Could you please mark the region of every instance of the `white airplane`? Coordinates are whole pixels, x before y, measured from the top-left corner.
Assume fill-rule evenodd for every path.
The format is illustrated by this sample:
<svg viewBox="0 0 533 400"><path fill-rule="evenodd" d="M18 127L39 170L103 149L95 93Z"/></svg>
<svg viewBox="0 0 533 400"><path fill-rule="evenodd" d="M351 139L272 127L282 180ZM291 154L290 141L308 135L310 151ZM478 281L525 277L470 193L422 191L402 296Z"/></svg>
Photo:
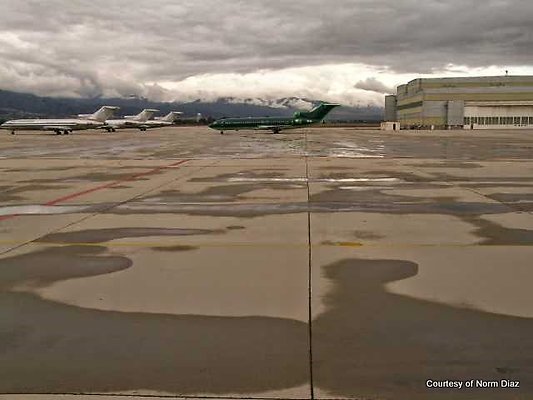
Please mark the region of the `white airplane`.
<svg viewBox="0 0 533 400"><path fill-rule="evenodd" d="M170 113L163 117L157 117L153 120L149 120L144 123L145 127L144 131L147 129L162 127L173 125L173 124L179 117L179 116L183 114L182 112L170 112Z"/></svg>
<svg viewBox="0 0 533 400"><path fill-rule="evenodd" d="M159 110L155 109L145 109L137 115L133 116L126 116L122 119L117 119L107 120L104 126L100 128L105 129L109 132L114 132L118 129L138 128L142 131L146 130L145 123Z"/></svg>
<svg viewBox="0 0 533 400"><path fill-rule="evenodd" d="M59 135L62 133L66 135L76 130L81 130L97 128L105 124L105 121L113 115L120 107L106 106L102 106L99 110L92 114L79 114L77 118L61 119L21 119L8 121L1 125L0 124L0 129L10 130L14 135L16 130L29 130L52 131Z"/></svg>

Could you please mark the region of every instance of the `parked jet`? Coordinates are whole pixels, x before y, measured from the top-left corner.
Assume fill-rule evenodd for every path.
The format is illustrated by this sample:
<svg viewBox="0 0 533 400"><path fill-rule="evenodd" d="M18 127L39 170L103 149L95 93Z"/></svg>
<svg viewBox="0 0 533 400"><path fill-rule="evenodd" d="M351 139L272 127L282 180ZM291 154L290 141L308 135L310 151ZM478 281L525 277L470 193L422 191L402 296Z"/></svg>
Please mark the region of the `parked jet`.
<svg viewBox="0 0 533 400"><path fill-rule="evenodd" d="M173 124L179 117L179 116L183 114L182 112L170 112L170 113L163 117L157 117L153 120L149 120L144 123L145 127L144 131L147 129L149 129L168 126L173 125Z"/></svg>
<svg viewBox="0 0 533 400"><path fill-rule="evenodd" d="M105 121L113 115L120 107L104 106L92 114L79 114L77 118L63 119L21 119L8 121L1 125L0 124L0 129L10 130L14 135L16 130L33 130L54 131L57 135L64 134L68 134L76 130L82 130L96 128L104 125Z"/></svg>
<svg viewBox="0 0 533 400"><path fill-rule="evenodd" d="M137 115L133 116L126 116L122 119L118 119L106 120L105 124L100 128L105 129L109 132L114 132L118 129L138 128L142 131L146 130L146 123L159 110L155 109L146 109Z"/></svg>
<svg viewBox="0 0 533 400"><path fill-rule="evenodd" d="M209 125L211 129L219 130L221 134L228 130L243 130L247 129L258 130L268 130L278 134L282 130L300 128L321 122L333 108L339 106L339 104L323 103L307 112L301 111L295 113L293 117L268 117L228 118L222 118Z"/></svg>

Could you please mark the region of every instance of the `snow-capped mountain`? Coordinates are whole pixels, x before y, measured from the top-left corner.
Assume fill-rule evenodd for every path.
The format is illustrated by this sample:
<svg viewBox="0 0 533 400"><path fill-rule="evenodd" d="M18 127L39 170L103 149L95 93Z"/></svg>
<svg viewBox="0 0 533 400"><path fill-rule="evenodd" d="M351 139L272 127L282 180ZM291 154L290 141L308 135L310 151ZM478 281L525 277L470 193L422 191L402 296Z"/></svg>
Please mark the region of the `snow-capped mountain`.
<svg viewBox="0 0 533 400"><path fill-rule="evenodd" d="M119 115L132 115L145 108L155 108L160 110L160 114L165 114L171 111L183 111L185 116L196 116L199 112L205 117L218 118L222 117L271 116L290 116L297 110L308 110L320 103L320 100L292 97L276 99L247 98L225 97L210 101L201 99L185 102L156 102L143 98L132 96L125 98L110 98L76 99L40 97L33 95L0 90L0 119L6 119L16 117L31 117L35 116L62 117L92 112L102 105L115 105L121 107ZM362 120L376 121L381 119L383 114L383 108L368 105L363 107L343 106L336 109L326 119L347 121Z"/></svg>
<svg viewBox="0 0 533 400"><path fill-rule="evenodd" d="M243 104L254 105L264 107L274 108L281 109L302 109L300 110L310 109L318 103L320 102L316 101L294 97L275 99L247 98L242 99L238 98L231 97L227 98L223 98L216 100L236 104Z"/></svg>
<svg viewBox="0 0 533 400"><path fill-rule="evenodd" d="M322 102L321 100L316 100L304 98L294 97L275 99L249 98L224 97L213 101L203 100L199 99L194 102L198 107L202 107L209 110L207 115L220 116L287 116L291 115L296 111L305 110L309 110ZM361 120L378 121L382 119L383 115L383 108L369 105L365 106L341 106L330 113L327 119L348 121ZM192 103L183 103L184 108Z"/></svg>

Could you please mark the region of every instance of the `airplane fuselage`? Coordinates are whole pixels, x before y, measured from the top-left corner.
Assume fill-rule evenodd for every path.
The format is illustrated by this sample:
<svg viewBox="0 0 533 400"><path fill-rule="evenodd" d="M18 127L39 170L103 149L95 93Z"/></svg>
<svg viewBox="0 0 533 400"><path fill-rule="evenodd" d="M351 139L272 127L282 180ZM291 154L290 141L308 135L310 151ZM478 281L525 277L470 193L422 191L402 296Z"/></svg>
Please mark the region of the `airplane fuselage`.
<svg viewBox="0 0 533 400"><path fill-rule="evenodd" d="M278 134L281 130L300 128L321 122L331 110L340 105L329 103L322 103L309 111L304 111L296 112L293 117L259 117L237 118L222 118L209 125L210 128L217 130L223 133L228 130L243 130L247 129L256 130L267 130Z"/></svg>
<svg viewBox="0 0 533 400"><path fill-rule="evenodd" d="M146 109L137 116L129 117L122 119L107 120L105 125L101 127L109 131L109 132L113 132L117 129L131 128L135 128L141 131L145 131L149 129L169 126L173 125L178 116L182 114L181 112L171 112L166 116L154 119L150 119L154 112L159 111L154 109Z"/></svg>
<svg viewBox="0 0 533 400"><path fill-rule="evenodd" d="M102 106L99 110L92 114L79 114L77 118L49 119L25 119L11 120L6 122L0 126L0 129L10 130L13 135L16 131L27 130L52 131L58 134L67 134L76 130L83 130L97 128L104 125L106 119L112 116L112 114L120 108L112 106Z"/></svg>
<svg viewBox="0 0 533 400"><path fill-rule="evenodd" d="M173 125L173 122L169 122L160 120L149 120L148 122L147 120L144 124L148 129L153 128L155 128L169 126Z"/></svg>
<svg viewBox="0 0 533 400"><path fill-rule="evenodd" d="M116 129L134 129L132 128L140 129L145 125L147 121L139 121L131 119L118 119L114 120L107 120L105 126L102 127L105 128L109 130Z"/></svg>
<svg viewBox="0 0 533 400"><path fill-rule="evenodd" d="M262 129L275 131L277 128L284 129L298 128L314 124L321 121L304 118L272 117L250 117L248 118L226 118L218 120L211 124L210 128L223 131L226 130L240 130L251 129L253 130Z"/></svg>
<svg viewBox="0 0 533 400"><path fill-rule="evenodd" d="M121 119L112 119L106 120L105 125L101 127L109 132L114 132L118 129L131 129L135 128L142 131L146 130L146 122L159 110L155 109L145 109L138 114L134 116L127 116Z"/></svg>
<svg viewBox="0 0 533 400"><path fill-rule="evenodd" d="M20 119L18 120L12 120L0 125L0 129L15 131L20 130L47 130L51 131L60 130L60 131L67 130L73 131L74 130L82 130L96 128L104 124L98 121L85 119Z"/></svg>

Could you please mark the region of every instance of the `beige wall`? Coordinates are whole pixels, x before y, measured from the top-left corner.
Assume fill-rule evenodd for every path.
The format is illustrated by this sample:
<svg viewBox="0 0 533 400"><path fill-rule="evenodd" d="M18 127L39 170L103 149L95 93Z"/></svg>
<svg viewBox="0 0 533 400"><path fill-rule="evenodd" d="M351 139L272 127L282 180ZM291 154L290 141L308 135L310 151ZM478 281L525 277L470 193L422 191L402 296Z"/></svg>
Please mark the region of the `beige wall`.
<svg viewBox="0 0 533 400"><path fill-rule="evenodd" d="M397 112L398 120L404 125L442 126L447 124L448 102L459 101L465 101L465 116L530 116L533 109L533 76L502 76L494 77L451 78L433 79L417 79L397 88ZM485 107L484 102L491 102L490 108ZM460 115L453 120L461 120ZM508 104L497 104L500 102L507 102ZM528 108L519 108L528 104ZM468 104L473 102L477 104Z"/></svg>

